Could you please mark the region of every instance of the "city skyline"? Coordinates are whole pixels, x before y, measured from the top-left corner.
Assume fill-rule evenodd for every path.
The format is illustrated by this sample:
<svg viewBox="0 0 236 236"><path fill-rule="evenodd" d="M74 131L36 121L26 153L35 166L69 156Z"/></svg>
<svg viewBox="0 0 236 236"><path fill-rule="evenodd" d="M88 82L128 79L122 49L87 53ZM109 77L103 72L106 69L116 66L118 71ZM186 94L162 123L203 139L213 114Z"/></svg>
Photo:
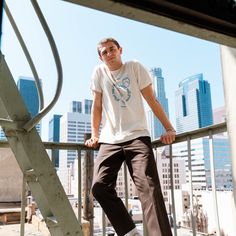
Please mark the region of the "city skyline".
<svg viewBox="0 0 236 236"><path fill-rule="evenodd" d="M220 53L218 44L195 38L153 26L83 7L73 4L55 0L49 1L41 0L39 4L51 30L58 48L59 54L61 58L64 77L64 81L61 95L57 103L50 113L43 120L43 140L47 140L47 125L53 114L62 114L66 112L69 101L78 100L85 98L92 99L90 88L90 79L94 66L100 63L96 50L96 45L99 40L104 37L109 36L115 37L123 47L123 57L124 61L136 59L142 63L148 69L155 67L160 67L165 73L166 96L169 101L169 111L171 120L175 127L175 100L174 93L177 88L178 84L182 79L195 74L202 73L212 86L212 97L213 109L224 105L224 101L221 70ZM56 86L56 82L57 76L51 53L47 42L30 3L24 0L19 1L8 0L7 3L15 19L34 61L37 68L39 76L43 80L45 99L45 104L48 104L52 99ZM16 79L21 75L32 76L31 72L25 58L8 21L4 13L4 18L2 44L2 50L14 78ZM22 15L23 8L25 13Z"/></svg>

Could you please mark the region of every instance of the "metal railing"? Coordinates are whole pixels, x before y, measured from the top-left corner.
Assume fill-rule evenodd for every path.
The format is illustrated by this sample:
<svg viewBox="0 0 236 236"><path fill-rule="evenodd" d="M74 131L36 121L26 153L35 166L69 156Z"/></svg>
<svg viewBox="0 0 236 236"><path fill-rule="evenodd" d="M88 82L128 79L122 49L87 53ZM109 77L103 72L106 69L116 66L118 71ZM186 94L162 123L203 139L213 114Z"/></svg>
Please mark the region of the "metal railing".
<svg viewBox="0 0 236 236"><path fill-rule="evenodd" d="M216 192L215 175L214 156L213 135L219 134L227 131L226 123L219 124L180 134L176 136L176 140L173 144L179 143L185 141L187 142L188 162L189 183L190 195L190 204L192 228L192 235L197 235L196 224L196 217L194 211L193 200L194 196L193 189L192 177L191 160L191 141L195 139L206 137L209 139L211 172L212 190L211 190L214 207L214 213L216 229L216 235L221 236L221 232L219 220L218 209L217 197ZM87 221L93 219L93 215L90 215L89 218L82 213L82 185L81 181L82 177L81 164L82 151L90 151L92 154L91 150L82 144L70 143L64 143L44 142L45 148L49 150L73 150L77 152L78 162L78 220L81 224L81 219L87 217ZM175 201L174 184L173 169L172 146L174 145L169 145L170 183L171 200L172 204L173 222L173 232L174 236L178 236L176 219L175 204L174 206ZM128 206L128 198L127 175L127 171L125 171L125 175L124 179L125 183L125 205ZM160 142L160 140L157 140L152 143L154 149L165 146L165 145ZM0 148L5 148L9 147L7 141L0 141ZM105 232L105 221L103 217L103 231L102 235L106 235ZM84 204L94 204L88 201L84 200ZM144 225L143 235L146 236L147 234ZM24 220L22 220L22 227L24 227ZM85 157L88 158L88 156Z"/></svg>
<svg viewBox="0 0 236 236"><path fill-rule="evenodd" d="M5 1L4 5L4 9L9 20L15 33L24 53L34 77L40 103L40 108L38 114L26 123L23 128L25 130L28 132L39 123L42 118L51 110L56 103L60 95L62 87L63 81L63 75L61 62L57 48L52 34L45 19L41 10L36 0L31 0L31 2L40 22L42 26L51 48L56 67L57 71L57 84L55 93L53 98L48 105L44 108L44 100L43 93L38 74L35 66L25 43L22 37L15 21Z"/></svg>

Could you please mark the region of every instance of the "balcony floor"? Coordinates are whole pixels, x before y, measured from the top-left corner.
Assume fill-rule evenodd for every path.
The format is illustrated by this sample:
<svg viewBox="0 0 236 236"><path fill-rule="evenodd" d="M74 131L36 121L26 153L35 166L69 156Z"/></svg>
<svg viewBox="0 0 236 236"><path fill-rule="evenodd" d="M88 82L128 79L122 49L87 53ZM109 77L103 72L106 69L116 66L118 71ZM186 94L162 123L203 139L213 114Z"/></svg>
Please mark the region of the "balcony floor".
<svg viewBox="0 0 236 236"><path fill-rule="evenodd" d="M20 224L14 224L10 225L0 225L0 236L19 236L20 234ZM34 225L25 223L25 236L49 236L44 233L37 231L36 227Z"/></svg>

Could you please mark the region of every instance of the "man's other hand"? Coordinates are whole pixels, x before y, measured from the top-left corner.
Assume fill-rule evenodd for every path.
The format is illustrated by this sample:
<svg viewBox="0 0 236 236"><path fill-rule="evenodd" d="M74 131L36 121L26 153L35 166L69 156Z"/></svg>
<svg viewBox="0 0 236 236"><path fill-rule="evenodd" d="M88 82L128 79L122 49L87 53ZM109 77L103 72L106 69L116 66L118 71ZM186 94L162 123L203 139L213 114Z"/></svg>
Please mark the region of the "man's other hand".
<svg viewBox="0 0 236 236"><path fill-rule="evenodd" d="M96 137L91 137L91 138L85 141L85 145L92 148L97 148L98 146L98 140L100 140Z"/></svg>
<svg viewBox="0 0 236 236"><path fill-rule="evenodd" d="M176 135L176 131L174 130L170 130L172 131L168 131L165 133L160 137L161 142L165 144L170 144L174 142L175 140Z"/></svg>

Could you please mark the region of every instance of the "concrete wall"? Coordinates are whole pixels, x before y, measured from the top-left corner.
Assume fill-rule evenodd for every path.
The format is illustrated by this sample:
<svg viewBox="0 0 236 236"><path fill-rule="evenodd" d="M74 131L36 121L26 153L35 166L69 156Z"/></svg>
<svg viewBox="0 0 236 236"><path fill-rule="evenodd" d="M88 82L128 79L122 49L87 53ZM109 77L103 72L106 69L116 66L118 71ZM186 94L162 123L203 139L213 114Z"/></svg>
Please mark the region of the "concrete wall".
<svg viewBox="0 0 236 236"><path fill-rule="evenodd" d="M22 179L22 173L11 150L5 148L1 148L0 151L0 203L3 202L16 202L21 200Z"/></svg>

